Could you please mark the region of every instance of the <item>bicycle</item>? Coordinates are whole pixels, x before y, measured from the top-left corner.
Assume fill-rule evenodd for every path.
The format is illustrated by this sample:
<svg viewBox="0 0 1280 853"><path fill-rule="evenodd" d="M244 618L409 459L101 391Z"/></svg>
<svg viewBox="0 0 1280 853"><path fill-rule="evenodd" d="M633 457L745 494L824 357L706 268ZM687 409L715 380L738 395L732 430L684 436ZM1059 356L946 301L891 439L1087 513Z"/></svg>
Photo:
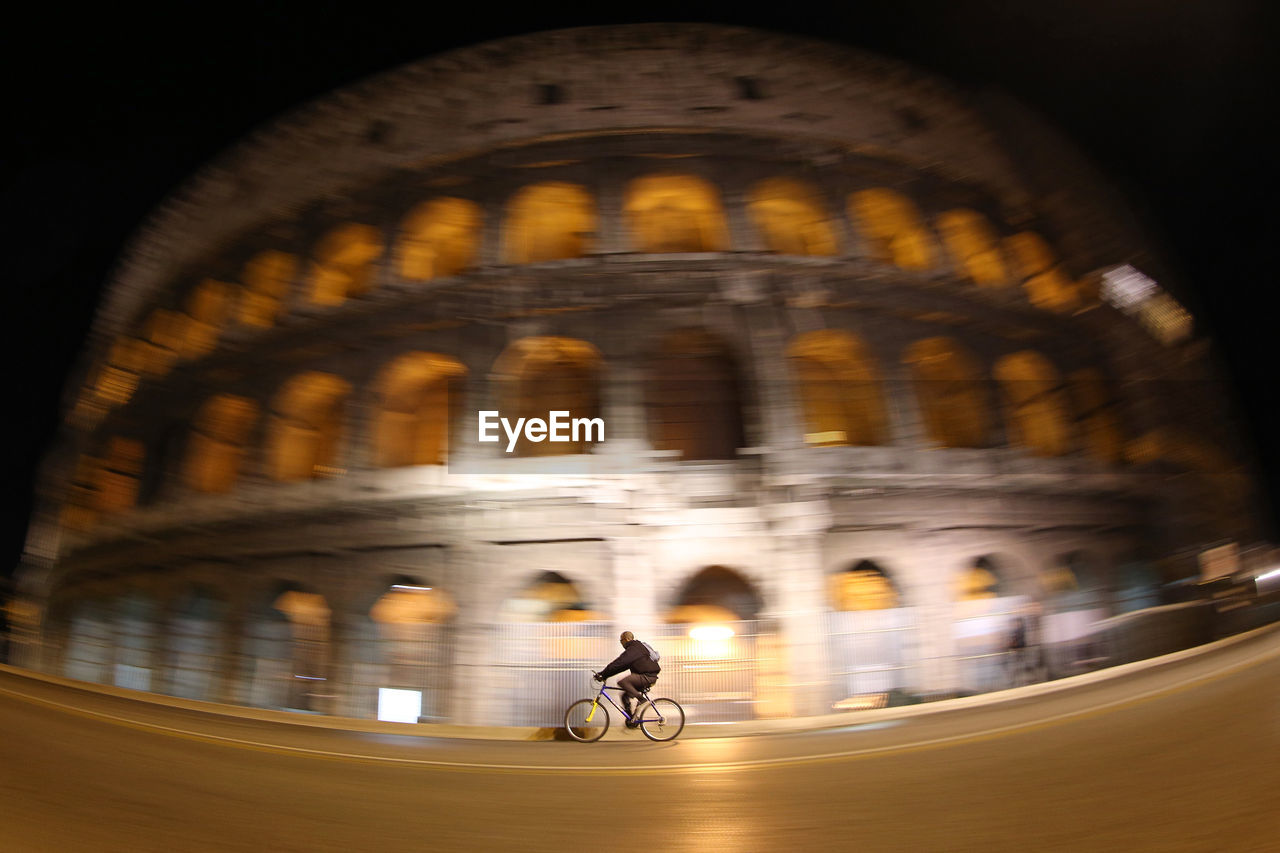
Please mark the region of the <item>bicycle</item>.
<svg viewBox="0 0 1280 853"><path fill-rule="evenodd" d="M609 695L609 691L625 692L620 688L601 683L599 693L593 698L581 699L570 705L565 714L565 728L570 737L580 742L588 743L597 741L609 730L610 716L602 698L620 712L628 723L639 715L639 728L648 739L658 742L671 741L682 732L685 722L685 714L680 705L669 698L650 699L648 690L642 691L641 701L631 716Z"/></svg>

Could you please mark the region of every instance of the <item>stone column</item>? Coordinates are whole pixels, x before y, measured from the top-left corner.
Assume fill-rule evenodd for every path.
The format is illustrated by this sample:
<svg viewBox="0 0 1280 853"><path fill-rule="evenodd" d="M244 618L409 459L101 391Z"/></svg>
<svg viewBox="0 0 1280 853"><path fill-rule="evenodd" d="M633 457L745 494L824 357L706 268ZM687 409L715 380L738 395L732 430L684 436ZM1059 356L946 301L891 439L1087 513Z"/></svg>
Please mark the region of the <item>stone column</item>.
<svg viewBox="0 0 1280 853"><path fill-rule="evenodd" d="M828 611L823 566L823 539L830 526L830 511L825 501L774 505L771 509L774 516L771 568L777 580L774 590L777 604L770 615L778 621L783 637L793 716L808 716L830 712L830 670L825 615Z"/></svg>

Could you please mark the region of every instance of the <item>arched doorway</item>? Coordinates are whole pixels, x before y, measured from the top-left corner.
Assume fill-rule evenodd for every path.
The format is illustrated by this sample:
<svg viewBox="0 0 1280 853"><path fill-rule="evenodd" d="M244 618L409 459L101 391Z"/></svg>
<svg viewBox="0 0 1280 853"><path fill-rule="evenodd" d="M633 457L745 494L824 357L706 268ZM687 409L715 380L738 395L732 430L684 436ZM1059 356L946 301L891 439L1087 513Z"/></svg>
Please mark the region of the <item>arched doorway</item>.
<svg viewBox="0 0 1280 853"><path fill-rule="evenodd" d="M783 686L782 659L779 639L772 623L762 618L763 600L753 584L735 569L719 565L702 568L680 587L667 610L653 644L662 655L661 693L677 696L691 719L704 722L742 720L787 713L789 707Z"/></svg>
<svg viewBox="0 0 1280 853"><path fill-rule="evenodd" d="M346 647L352 669L350 677L352 696L348 712L356 716L417 723L419 717L440 722L448 717L449 680L453 658L453 620L457 607L453 597L436 583L402 574L392 579L373 603L347 631Z"/></svg>
<svg viewBox="0 0 1280 853"><path fill-rule="evenodd" d="M849 564L828 577L829 598L832 610L829 614L828 635L833 682L833 701L837 707L877 707L889 691L915 686L915 667L918 657L915 610L907 606L890 573L879 562L863 559Z"/></svg>
<svg viewBox="0 0 1280 853"><path fill-rule="evenodd" d="M113 656L114 635L110 609L106 601L92 598L81 598L71 603L68 614L67 629L63 658L63 674L69 678L98 683L110 683L109 670Z"/></svg>
<svg viewBox="0 0 1280 853"><path fill-rule="evenodd" d="M579 585L557 571L542 571L503 603L500 614L494 659L508 676L496 708L496 717L507 725L560 726L565 708L591 688L590 675L620 653L612 623L589 601Z"/></svg>
<svg viewBox="0 0 1280 853"><path fill-rule="evenodd" d="M250 659L250 705L316 712L322 711L320 699L327 695L326 685L329 656L330 609L322 596L294 583L283 583L276 586L268 596L256 602L246 620L246 653Z"/></svg>
<svg viewBox="0 0 1280 853"><path fill-rule="evenodd" d="M966 563L955 577L955 618L953 624L957 686L961 693L981 693L1014 686L1016 681L1039 677L1035 672L1013 673L1007 653L1010 636L1020 621L1027 627L1027 645L1034 649L1038 644L1038 627L1033 599L1026 594L1015 564L1010 558L987 553Z"/></svg>
<svg viewBox="0 0 1280 853"><path fill-rule="evenodd" d="M168 692L175 696L191 699L211 701L217 699L216 690L225 668L223 637L227 616L227 604L210 590L201 585L185 590L176 600L169 631Z"/></svg>
<svg viewBox="0 0 1280 853"><path fill-rule="evenodd" d="M1104 639L1099 630L1099 623L1109 615L1109 593L1104 574L1094 560L1085 552L1077 550L1057 556L1051 565L1041 572L1044 607L1041 629L1041 642L1049 674L1054 678L1092 670L1102 664L1107 656Z"/></svg>
<svg viewBox="0 0 1280 853"><path fill-rule="evenodd" d="M136 590L115 599L113 607L116 627L114 664L111 681L115 686L144 691L151 690L154 681L152 667L153 655L156 643L156 609L154 599L141 591Z"/></svg>

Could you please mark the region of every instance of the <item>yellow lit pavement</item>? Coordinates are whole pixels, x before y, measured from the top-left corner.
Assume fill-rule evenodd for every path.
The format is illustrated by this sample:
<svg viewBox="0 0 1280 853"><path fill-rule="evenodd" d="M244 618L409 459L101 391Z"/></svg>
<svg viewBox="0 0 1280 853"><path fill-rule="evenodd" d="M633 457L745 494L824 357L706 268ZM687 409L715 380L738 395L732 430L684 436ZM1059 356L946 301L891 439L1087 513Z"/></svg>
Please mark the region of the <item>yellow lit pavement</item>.
<svg viewBox="0 0 1280 853"><path fill-rule="evenodd" d="M737 738L688 738L664 746L635 738L595 744L484 741L348 732L192 712L0 673L0 851L282 851L563 850L575 847L718 851L819 850L1280 850L1280 631L1270 631L1187 660L1031 699L890 720L826 731Z"/></svg>

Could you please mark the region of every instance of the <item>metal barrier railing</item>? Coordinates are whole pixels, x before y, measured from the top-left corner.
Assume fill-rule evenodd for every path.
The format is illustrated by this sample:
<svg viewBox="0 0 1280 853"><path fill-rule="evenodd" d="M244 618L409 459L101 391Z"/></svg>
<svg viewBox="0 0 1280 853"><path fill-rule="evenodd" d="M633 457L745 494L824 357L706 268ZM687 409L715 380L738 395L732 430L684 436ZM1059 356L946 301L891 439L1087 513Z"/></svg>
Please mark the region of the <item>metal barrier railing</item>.
<svg viewBox="0 0 1280 853"><path fill-rule="evenodd" d="M590 673L600 669L621 652L612 623L603 620L559 623L507 622L496 624L494 633L497 671L499 680L497 699L491 710L492 719L483 721L498 725L557 727L563 725L563 714L570 703L593 692Z"/></svg>
<svg viewBox="0 0 1280 853"><path fill-rule="evenodd" d="M779 636L770 622L755 620L719 623L714 625L672 624L660 626L649 641L661 654L662 673L653 690L654 695L668 696L681 703L691 724L747 720L766 715L768 707L787 707L786 686Z"/></svg>
<svg viewBox="0 0 1280 853"><path fill-rule="evenodd" d="M913 607L876 610L829 612L826 621L828 652L832 686L832 703L837 706L861 696L886 693L901 689L918 689L920 656L917 614Z"/></svg>

